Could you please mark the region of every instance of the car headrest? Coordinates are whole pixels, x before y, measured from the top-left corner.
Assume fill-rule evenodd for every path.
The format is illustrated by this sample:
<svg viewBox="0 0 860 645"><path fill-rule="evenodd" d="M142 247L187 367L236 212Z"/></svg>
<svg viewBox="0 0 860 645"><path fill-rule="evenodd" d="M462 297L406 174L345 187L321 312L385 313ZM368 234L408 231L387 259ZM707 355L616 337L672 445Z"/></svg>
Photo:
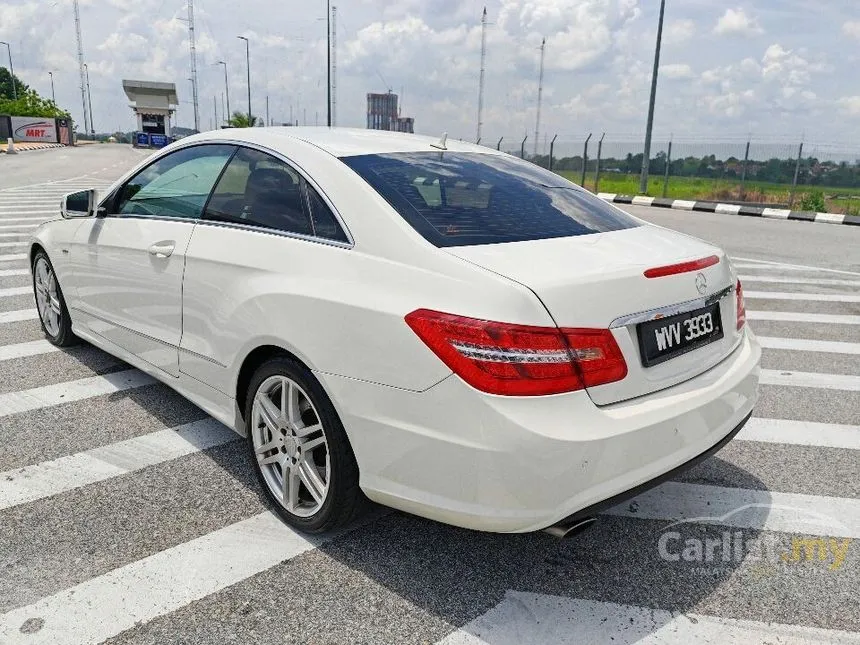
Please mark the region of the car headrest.
<svg viewBox="0 0 860 645"><path fill-rule="evenodd" d="M264 192L268 192L276 194L283 194L297 189L297 186L289 173L283 170L274 168L259 168L251 172L247 181L245 192L246 199L251 199Z"/></svg>

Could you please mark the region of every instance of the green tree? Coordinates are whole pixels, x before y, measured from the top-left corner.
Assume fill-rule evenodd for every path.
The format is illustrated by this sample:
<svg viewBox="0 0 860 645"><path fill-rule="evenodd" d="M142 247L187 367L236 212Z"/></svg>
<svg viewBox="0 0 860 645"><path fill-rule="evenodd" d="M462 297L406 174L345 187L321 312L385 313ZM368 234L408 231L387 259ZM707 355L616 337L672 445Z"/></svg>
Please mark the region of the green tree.
<svg viewBox="0 0 860 645"><path fill-rule="evenodd" d="M4 97L0 97L0 114L12 116L26 116L56 118L71 118L68 112L60 108L52 101L41 97L34 90L28 89L22 94L19 89L18 100L12 100Z"/></svg>
<svg viewBox="0 0 860 645"><path fill-rule="evenodd" d="M258 117L237 111L233 113L233 116L229 119L228 124L230 127L239 128L254 127L258 121Z"/></svg>
<svg viewBox="0 0 860 645"><path fill-rule="evenodd" d="M13 79L8 69L4 67L0 67L0 99L11 99L15 93L13 91ZM17 91L17 96L20 97L24 95L30 88L25 84L15 75L14 78L15 88Z"/></svg>

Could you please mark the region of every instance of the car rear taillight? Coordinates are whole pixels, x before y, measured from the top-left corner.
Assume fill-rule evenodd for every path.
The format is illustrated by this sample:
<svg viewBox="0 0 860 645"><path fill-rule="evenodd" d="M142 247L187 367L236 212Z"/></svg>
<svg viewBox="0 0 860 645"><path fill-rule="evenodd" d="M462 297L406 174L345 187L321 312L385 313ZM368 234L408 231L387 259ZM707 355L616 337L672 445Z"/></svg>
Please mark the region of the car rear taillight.
<svg viewBox="0 0 860 645"><path fill-rule="evenodd" d="M598 329L563 329L500 323L421 309L406 315L406 322L425 344L453 371L470 385L481 391L493 394L517 396L538 396L573 391L622 379L627 373L626 363L610 331Z"/></svg>
<svg viewBox="0 0 860 645"><path fill-rule="evenodd" d="M736 302L737 322L736 320L737 330L739 330L744 326L746 318L744 297L740 280L738 280L736 286L736 294L737 298Z"/></svg>
<svg viewBox="0 0 860 645"><path fill-rule="evenodd" d="M647 278L656 278L701 270L719 263L719 257L715 255L692 261L652 268L645 271L643 275Z"/></svg>

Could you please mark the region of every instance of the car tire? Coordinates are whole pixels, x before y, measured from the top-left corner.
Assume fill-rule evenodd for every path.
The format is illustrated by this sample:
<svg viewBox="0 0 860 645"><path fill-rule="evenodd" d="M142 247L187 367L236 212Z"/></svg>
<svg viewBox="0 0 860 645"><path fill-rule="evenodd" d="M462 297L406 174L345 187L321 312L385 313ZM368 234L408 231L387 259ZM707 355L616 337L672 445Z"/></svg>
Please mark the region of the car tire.
<svg viewBox="0 0 860 645"><path fill-rule="evenodd" d="M43 250L39 250L34 257L32 268L34 297L36 301L38 315L42 329L47 339L54 345L60 347L67 347L77 344L79 340L72 331L71 318L57 277L53 267L47 255Z"/></svg>
<svg viewBox="0 0 860 645"><path fill-rule="evenodd" d="M251 379L244 406L248 449L259 482L270 504L288 525L306 533L324 533L349 523L364 509L365 499L359 487L359 469L345 431L331 401L313 374L302 364L284 355L267 360L256 371ZM320 500L321 484L325 485L324 494Z"/></svg>

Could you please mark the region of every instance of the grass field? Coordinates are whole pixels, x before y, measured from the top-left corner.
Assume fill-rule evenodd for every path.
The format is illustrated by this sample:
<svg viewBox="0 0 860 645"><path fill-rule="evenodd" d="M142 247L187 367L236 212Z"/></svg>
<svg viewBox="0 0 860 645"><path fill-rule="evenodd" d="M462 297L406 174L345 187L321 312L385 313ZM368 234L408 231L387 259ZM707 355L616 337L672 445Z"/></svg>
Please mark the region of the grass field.
<svg viewBox="0 0 860 645"><path fill-rule="evenodd" d="M741 197L740 182L735 180L725 180L689 177L670 177L666 194L667 198L697 200L726 200L739 201ZM827 212L839 212L851 214L860 214L860 188L841 188L822 186L797 186L794 208L800 208L806 194L819 190L823 193ZM764 203L786 206L790 201L790 186L763 182L747 181L744 201L755 203ZM602 173L600 179L599 192L633 195L639 194L639 176L615 173ZM648 196L663 197L663 177L652 176L649 181ZM581 179L581 174L574 171L559 171L560 175L578 184ZM594 190L595 173L587 173L585 185L588 189Z"/></svg>

